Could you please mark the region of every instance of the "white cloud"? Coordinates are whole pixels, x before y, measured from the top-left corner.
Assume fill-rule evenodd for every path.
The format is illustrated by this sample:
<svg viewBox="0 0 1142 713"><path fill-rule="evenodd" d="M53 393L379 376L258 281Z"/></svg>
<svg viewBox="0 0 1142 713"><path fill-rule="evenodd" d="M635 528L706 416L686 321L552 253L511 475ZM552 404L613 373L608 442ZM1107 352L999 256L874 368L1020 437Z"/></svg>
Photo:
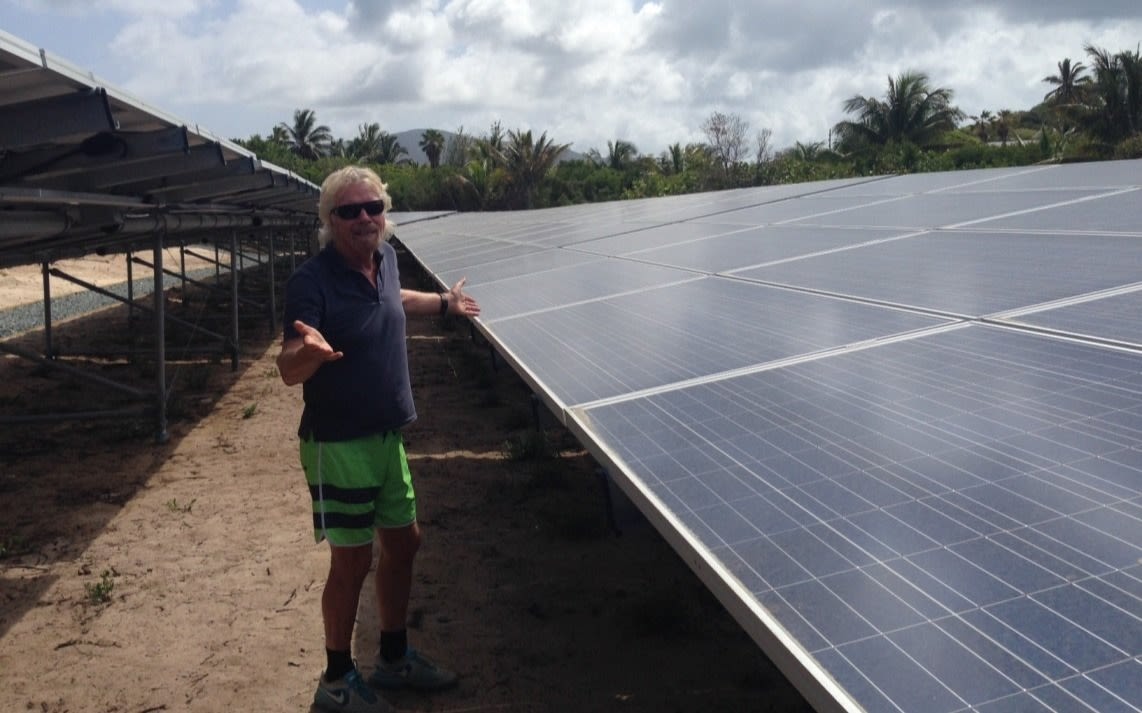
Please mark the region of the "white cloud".
<svg viewBox="0 0 1142 713"><path fill-rule="evenodd" d="M954 89L956 102L966 111L1030 108L1048 89L1040 82L1064 56L1082 60L1087 42L1116 51L1135 48L1142 34L1142 9L1126 0L1076 5L1058 0L1015 0L1005 5L888 0L855 4L816 0L775 0L762 4L728 0L639 2L632 0L106 0L7 0L18 9L10 30L19 35L21 26L67 25L68 46L44 46L67 58L77 38L111 47L112 54L85 50L80 56L110 57L115 66L85 66L151 103L230 137L266 132L300 108L309 108L339 136L353 136L359 124L376 121L389 131L431 127L482 132L496 119L506 128L528 128L585 151L622 138L655 155L673 143L701 140L700 123L714 111L734 112L750 122L752 132L771 127L775 147L827 139L829 128L843 117L842 101L855 94L882 96L888 77L908 68L926 72L934 84Z"/></svg>

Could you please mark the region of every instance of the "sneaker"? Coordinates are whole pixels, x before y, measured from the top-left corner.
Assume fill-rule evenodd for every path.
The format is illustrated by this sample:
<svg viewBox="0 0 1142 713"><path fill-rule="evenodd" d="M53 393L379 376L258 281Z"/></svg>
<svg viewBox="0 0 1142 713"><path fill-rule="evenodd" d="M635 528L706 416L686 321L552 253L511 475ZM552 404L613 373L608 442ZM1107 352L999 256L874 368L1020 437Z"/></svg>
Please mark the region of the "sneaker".
<svg viewBox="0 0 1142 713"><path fill-rule="evenodd" d="M319 679L319 684L314 696L314 706L323 711L334 713L394 713L394 709L367 686L355 667L342 678L328 683L322 674Z"/></svg>
<svg viewBox="0 0 1142 713"><path fill-rule="evenodd" d="M457 682L457 674L440 667L410 646L401 660L394 663L387 663L378 658L377 666L369 680L370 686L380 689L392 689L406 687L421 690L437 690L449 687Z"/></svg>

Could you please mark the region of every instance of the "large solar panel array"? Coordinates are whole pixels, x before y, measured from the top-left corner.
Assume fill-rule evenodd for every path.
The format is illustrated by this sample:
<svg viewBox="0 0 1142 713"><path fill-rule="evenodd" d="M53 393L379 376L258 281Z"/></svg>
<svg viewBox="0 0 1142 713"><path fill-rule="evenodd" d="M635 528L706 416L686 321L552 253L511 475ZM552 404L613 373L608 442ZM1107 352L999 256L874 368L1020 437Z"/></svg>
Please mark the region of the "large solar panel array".
<svg viewBox="0 0 1142 713"><path fill-rule="evenodd" d="M1142 711L1142 162L1132 161L860 179L502 214L455 215L398 229L398 237L444 285L464 276L485 310L477 326L611 472L622 487L817 709L915 712Z"/></svg>

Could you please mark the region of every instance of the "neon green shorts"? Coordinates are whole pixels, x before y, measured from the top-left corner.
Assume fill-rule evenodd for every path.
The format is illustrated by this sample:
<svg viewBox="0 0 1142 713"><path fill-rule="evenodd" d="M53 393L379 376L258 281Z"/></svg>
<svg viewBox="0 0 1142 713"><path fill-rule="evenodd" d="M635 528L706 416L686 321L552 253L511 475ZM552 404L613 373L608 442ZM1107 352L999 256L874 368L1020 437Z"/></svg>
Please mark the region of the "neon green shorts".
<svg viewBox="0 0 1142 713"><path fill-rule="evenodd" d="M300 444L300 459L311 494L315 541L329 540L332 545L357 546L371 543L376 528L397 528L412 524L416 518L415 495L400 431L391 431L387 433L348 441L326 442L303 440Z"/></svg>

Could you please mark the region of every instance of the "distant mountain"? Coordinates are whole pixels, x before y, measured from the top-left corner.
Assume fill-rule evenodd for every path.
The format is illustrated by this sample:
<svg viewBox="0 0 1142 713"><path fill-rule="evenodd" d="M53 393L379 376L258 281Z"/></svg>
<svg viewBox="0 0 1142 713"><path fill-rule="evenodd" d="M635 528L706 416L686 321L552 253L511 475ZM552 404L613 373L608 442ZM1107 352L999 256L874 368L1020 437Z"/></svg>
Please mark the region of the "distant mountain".
<svg viewBox="0 0 1142 713"><path fill-rule="evenodd" d="M426 155L419 145L423 134L428 129L413 129L396 133L397 141L405 150L409 159L415 163L427 166L428 160ZM568 148L559 161L578 160L583 159L585 155ZM438 130L444 135L446 143L445 153L448 144L456 135L454 131Z"/></svg>

